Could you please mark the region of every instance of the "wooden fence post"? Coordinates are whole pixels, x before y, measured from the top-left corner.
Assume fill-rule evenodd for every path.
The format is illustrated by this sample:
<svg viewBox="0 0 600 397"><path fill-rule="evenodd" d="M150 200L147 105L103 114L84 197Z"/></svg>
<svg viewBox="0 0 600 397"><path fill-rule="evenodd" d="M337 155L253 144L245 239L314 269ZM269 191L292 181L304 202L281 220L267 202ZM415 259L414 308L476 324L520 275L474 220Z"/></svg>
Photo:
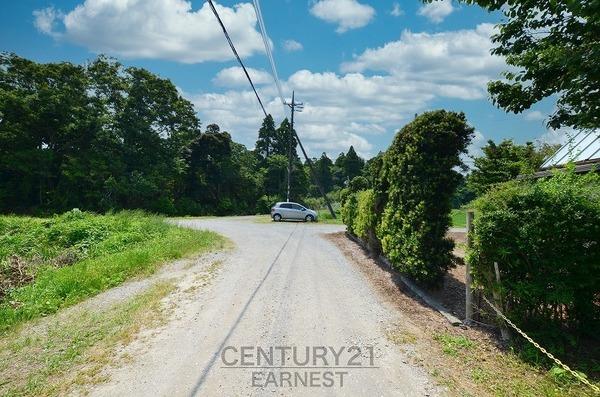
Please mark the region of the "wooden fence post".
<svg viewBox="0 0 600 397"><path fill-rule="evenodd" d="M470 265L467 260L466 262L465 287L465 324L468 325L470 324L473 318L473 308L472 285L472 281ZM466 243L467 247L470 247L471 241L471 236L473 229L474 211L470 210L467 210L466 217L467 234Z"/></svg>
<svg viewBox="0 0 600 397"><path fill-rule="evenodd" d="M502 340L506 342L510 340L510 334L508 329L503 319L500 318L501 323L500 327L501 335ZM502 311L504 311L502 303L502 298L500 293L495 287L492 292L496 307L497 307ZM494 262L494 266L496 281L499 287L500 285L500 273L499 268L497 262Z"/></svg>

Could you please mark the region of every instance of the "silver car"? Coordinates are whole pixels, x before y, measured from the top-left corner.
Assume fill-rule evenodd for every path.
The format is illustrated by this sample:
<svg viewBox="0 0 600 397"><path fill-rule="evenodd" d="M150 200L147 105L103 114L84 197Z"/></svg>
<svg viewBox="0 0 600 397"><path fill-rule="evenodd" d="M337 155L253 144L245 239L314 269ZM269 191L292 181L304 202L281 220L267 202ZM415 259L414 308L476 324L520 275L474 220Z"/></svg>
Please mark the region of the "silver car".
<svg viewBox="0 0 600 397"><path fill-rule="evenodd" d="M274 221L280 221L284 219L299 220L308 221L312 222L317 221L318 215L316 211L307 208L297 203L289 202L277 202L271 209L271 216Z"/></svg>

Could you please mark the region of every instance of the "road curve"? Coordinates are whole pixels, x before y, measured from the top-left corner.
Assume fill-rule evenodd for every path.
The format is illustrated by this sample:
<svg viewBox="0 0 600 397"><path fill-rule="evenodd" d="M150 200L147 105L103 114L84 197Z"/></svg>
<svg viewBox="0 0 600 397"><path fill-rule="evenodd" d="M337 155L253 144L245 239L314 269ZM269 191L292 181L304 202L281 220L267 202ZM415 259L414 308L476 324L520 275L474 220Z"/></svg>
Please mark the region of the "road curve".
<svg viewBox="0 0 600 397"><path fill-rule="evenodd" d="M386 329L404 320L401 315L377 298L363 277L322 234L343 230L343 226L299 223L258 223L252 217L179 220L183 226L217 231L235 242L235 248L224 256L223 265L213 282L190 301L180 303L172 320L144 342L145 347L130 362L109 371L109 382L93 387L90 393L96 396L241 396L286 395L411 396L436 396L441 394L421 368L410 365L404 353L386 338Z"/></svg>

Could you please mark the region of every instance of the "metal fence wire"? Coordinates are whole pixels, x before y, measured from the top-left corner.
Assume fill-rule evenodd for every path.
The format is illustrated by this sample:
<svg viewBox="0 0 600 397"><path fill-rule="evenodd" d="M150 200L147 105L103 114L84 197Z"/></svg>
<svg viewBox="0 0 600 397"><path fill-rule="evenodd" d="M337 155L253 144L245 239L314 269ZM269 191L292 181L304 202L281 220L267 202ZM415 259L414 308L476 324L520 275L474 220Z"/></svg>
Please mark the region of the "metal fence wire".
<svg viewBox="0 0 600 397"><path fill-rule="evenodd" d="M600 395L600 388L592 383L582 375L576 371L573 370L541 346L530 337L523 331L519 328L508 318L493 304L482 294L483 300L493 309L495 313L513 329L524 338L549 358L581 382L591 388L596 394Z"/></svg>

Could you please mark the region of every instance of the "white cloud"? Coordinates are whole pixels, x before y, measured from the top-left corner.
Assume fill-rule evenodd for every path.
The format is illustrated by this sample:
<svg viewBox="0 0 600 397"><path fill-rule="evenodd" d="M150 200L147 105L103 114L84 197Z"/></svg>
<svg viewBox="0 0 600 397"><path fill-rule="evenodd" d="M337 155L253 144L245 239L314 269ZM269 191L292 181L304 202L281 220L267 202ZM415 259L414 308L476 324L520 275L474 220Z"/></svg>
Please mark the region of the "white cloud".
<svg viewBox="0 0 600 397"><path fill-rule="evenodd" d="M491 79L498 78L500 72L506 68L503 58L489 54L492 47L490 37L494 29L492 24L480 24L473 30L463 30L434 33L415 33L405 30L398 41L390 42L379 48L368 49L348 63L342 64L342 72L362 72L368 70L383 71L409 82L420 82L425 86L433 87L433 92L437 95L466 99L480 99L486 96L486 85Z"/></svg>
<svg viewBox="0 0 600 397"><path fill-rule="evenodd" d="M545 119L545 115L542 112L538 111L529 111L525 113L524 114L524 118L529 121L538 121L543 120Z"/></svg>
<svg viewBox="0 0 600 397"><path fill-rule="evenodd" d="M282 82L284 92L289 93L295 90L299 100L305 103L304 111L296 116L297 130L312 156L317 156L324 151L332 154L347 150L350 143L365 157L377 154L372 138L384 134L394 134L416 114L431 109L433 101L443 96L468 100L486 98L486 82L497 77L507 67L501 57L490 56L492 25L480 25L476 29L445 32L435 34L404 32L399 40L386 44L379 48L366 50L349 63L342 65L342 73L325 72L321 73L308 70L299 70ZM205 93L187 96L194 102L204 125L215 121L235 137L251 148L254 144L262 116L254 94L247 87L242 90L232 90L221 94ZM258 89L268 111L279 121L285 116L273 84L266 84ZM477 132L469 150L477 154L485 140L481 133Z"/></svg>
<svg viewBox="0 0 600 397"><path fill-rule="evenodd" d="M397 17L404 15L404 11L401 8L399 3L394 1L392 9L390 12L391 15Z"/></svg>
<svg viewBox="0 0 600 397"><path fill-rule="evenodd" d="M216 85L228 87L245 87L249 84L246 75L241 67L237 66L224 69L218 72L213 81ZM247 70L254 84L259 85L268 83L272 81L271 76L268 72L246 67Z"/></svg>
<svg viewBox="0 0 600 397"><path fill-rule="evenodd" d="M452 4L452 0L436 0L432 2L425 4L418 10L418 14L425 17L434 23L440 23L449 15L455 10Z"/></svg>
<svg viewBox="0 0 600 397"><path fill-rule="evenodd" d="M479 157L483 155L482 148L487 144L487 140L483 134L478 130L476 130L470 144L468 148L468 155L475 157Z"/></svg>
<svg viewBox="0 0 600 397"><path fill-rule="evenodd" d="M61 12L56 10L54 7L47 7L49 8L38 10L33 11L34 19L34 26L41 32L52 36L54 31L55 26L57 21L64 17Z"/></svg>
<svg viewBox="0 0 600 397"><path fill-rule="evenodd" d="M293 74L287 81L283 82L285 93L294 90L302 96L298 99L305 103L304 111L296 117L298 132L303 139L311 155L317 155L322 152L334 153L347 150L351 143L362 156L373 156L373 145L366 137L396 131L417 112L423 110L434 97L431 86L421 83L410 84L393 76L365 76L359 73L340 75L333 73L315 73L308 70L302 70ZM229 91L221 94L209 93L187 96L195 105L204 124L216 122L242 142L251 147L256 139L256 133L262 120L262 116L254 95L249 89L242 91ZM258 89L268 111L279 121L284 117L283 109L278 99L274 88L270 85Z"/></svg>
<svg viewBox="0 0 600 397"><path fill-rule="evenodd" d="M189 63L195 63L209 61L222 61L232 59L233 55L213 14L206 2L196 11L192 10L192 2L185 0L87 0L66 14L50 8L34 11L35 25L39 30L56 38L81 45L96 53L105 53L130 58L166 59ZM253 7L250 3L241 3L230 8L216 4L217 9L233 40L240 56L246 57L258 52L264 52L263 42L259 33L256 29L256 17ZM60 29L56 29L56 25L60 25Z"/></svg>
<svg viewBox="0 0 600 397"><path fill-rule="evenodd" d="M553 144L557 144L564 145L571 138L577 134L577 131L571 127L565 127L558 129L549 129L539 137L538 141L541 143Z"/></svg>
<svg viewBox="0 0 600 397"><path fill-rule="evenodd" d="M311 14L327 22L337 24L336 33L343 33L349 30L364 27L375 17L375 9L368 5L359 3L357 0L318 0L310 9Z"/></svg>
<svg viewBox="0 0 600 397"><path fill-rule="evenodd" d="M283 43L283 47L285 51L290 52L294 52L303 50L303 45L299 42L295 40L289 39L291 40L285 40Z"/></svg>

